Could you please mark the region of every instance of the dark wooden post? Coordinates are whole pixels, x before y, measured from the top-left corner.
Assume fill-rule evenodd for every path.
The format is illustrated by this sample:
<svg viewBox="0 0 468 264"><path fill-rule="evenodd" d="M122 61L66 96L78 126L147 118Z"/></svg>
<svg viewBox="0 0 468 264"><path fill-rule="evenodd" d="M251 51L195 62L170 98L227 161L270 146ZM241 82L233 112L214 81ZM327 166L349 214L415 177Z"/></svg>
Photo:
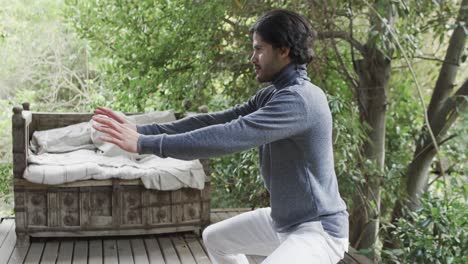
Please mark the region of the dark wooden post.
<svg viewBox="0 0 468 264"><path fill-rule="evenodd" d="M23 108L20 106L16 106L13 108L12 125L12 129L13 161L13 165L14 177L18 179L22 178L23 173L27 165L27 132L25 119L23 117Z"/></svg>
<svg viewBox="0 0 468 264"><path fill-rule="evenodd" d="M211 207L211 175L210 160L206 159L202 159L199 161L203 164L203 168L207 177L205 180L205 186L203 190L201 190L201 195L200 199L201 205L201 215L200 213L202 225L200 229L203 229L210 225L211 221L210 217ZM200 230L200 236L202 231L204 230Z"/></svg>
<svg viewBox="0 0 468 264"><path fill-rule="evenodd" d="M23 108L29 109L29 103L26 103L22 106L16 106L13 108L12 125L12 134L13 156L13 170L15 181L21 179L24 171L27 165L27 137L28 139L27 128L28 124L23 117ZM25 204L26 200L24 188L18 188L15 183L14 193L15 209L15 220L17 239L17 245L21 246L27 244L29 240L26 229L26 211Z"/></svg>
<svg viewBox="0 0 468 264"><path fill-rule="evenodd" d="M30 109L30 103L28 102L24 102L23 104L22 102L23 110L29 111Z"/></svg>

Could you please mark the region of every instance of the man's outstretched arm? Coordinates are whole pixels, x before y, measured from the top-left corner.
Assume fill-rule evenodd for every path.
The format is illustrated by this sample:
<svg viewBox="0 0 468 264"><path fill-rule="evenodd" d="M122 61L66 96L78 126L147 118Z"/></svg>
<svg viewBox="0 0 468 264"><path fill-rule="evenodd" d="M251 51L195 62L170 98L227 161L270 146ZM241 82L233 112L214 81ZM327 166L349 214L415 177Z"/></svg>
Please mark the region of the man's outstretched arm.
<svg viewBox="0 0 468 264"><path fill-rule="evenodd" d="M303 100L297 93L285 90L276 94L274 98L263 107L252 113L245 116L240 116L236 119L228 123L209 126L184 133L171 135L167 134L151 135L140 135L137 144L138 153L153 154L163 157L169 157L187 160L206 158L228 154L244 150L298 134L304 131L312 125Z"/></svg>
<svg viewBox="0 0 468 264"><path fill-rule="evenodd" d="M236 106L230 109L222 111L204 114L200 114L184 118L176 121L159 124L154 123L145 125L137 125L137 132L144 135L175 134L184 133L205 127L229 122L241 116L247 115L256 110L255 95L247 102L241 105Z"/></svg>

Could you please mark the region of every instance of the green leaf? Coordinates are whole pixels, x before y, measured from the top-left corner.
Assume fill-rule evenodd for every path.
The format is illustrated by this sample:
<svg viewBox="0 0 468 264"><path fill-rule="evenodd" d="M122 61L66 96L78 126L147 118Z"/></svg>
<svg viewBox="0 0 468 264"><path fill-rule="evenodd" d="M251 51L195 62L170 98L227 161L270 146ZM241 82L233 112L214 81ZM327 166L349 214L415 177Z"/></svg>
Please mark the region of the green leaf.
<svg viewBox="0 0 468 264"><path fill-rule="evenodd" d="M426 226L429 225L432 221L432 219L430 218L425 219L420 225L422 228L428 227Z"/></svg>

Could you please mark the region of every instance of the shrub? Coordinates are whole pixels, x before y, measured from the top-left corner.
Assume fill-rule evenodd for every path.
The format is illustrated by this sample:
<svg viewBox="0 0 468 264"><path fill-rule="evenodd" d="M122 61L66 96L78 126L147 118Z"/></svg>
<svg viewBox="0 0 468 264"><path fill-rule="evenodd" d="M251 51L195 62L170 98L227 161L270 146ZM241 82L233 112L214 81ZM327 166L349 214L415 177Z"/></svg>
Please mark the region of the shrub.
<svg viewBox="0 0 468 264"><path fill-rule="evenodd" d="M440 197L434 196L430 193L426 193L421 199L421 208L414 212L408 211L405 213L405 217L399 219L396 229L393 233L400 244L400 248L392 250L385 250L382 252L385 259L396 263L468 263L468 236L467 227L468 211L466 207L466 199L463 197L466 192L466 187L458 186L451 188L450 196L445 200Z"/></svg>

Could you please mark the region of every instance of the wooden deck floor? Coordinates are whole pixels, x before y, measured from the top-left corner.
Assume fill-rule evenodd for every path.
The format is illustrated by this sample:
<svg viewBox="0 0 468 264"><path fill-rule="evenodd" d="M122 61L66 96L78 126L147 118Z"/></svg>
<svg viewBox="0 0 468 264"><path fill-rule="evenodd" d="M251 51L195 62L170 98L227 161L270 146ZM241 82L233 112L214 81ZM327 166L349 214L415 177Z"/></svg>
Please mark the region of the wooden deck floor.
<svg viewBox="0 0 468 264"><path fill-rule="evenodd" d="M192 232L173 234L137 236L104 237L84 238L57 238L34 240L29 245L17 246L14 219L4 219L0 224L0 264L21 263L76 263L91 264L98 263L143 264L147 263L166 264L204 264L211 263L208 257L201 238ZM213 223L232 217L249 209L212 209L211 218ZM372 264L371 261L360 255L352 253L350 255L346 254L344 259L340 263L352 264L367 263ZM256 256L248 256L249 262L254 264L261 263L264 257Z"/></svg>
<svg viewBox="0 0 468 264"><path fill-rule="evenodd" d="M21 247L15 245L16 239L14 219L4 219L0 224L0 264L13 263L110 263L118 263L125 264L130 263L187 264L211 263L207 255L201 238L192 233L185 233L165 235L128 236L114 237L85 238L41 239ZM233 216L245 211L247 209L213 209L211 215L212 222L216 222ZM263 257L249 256L250 263L260 263Z"/></svg>

